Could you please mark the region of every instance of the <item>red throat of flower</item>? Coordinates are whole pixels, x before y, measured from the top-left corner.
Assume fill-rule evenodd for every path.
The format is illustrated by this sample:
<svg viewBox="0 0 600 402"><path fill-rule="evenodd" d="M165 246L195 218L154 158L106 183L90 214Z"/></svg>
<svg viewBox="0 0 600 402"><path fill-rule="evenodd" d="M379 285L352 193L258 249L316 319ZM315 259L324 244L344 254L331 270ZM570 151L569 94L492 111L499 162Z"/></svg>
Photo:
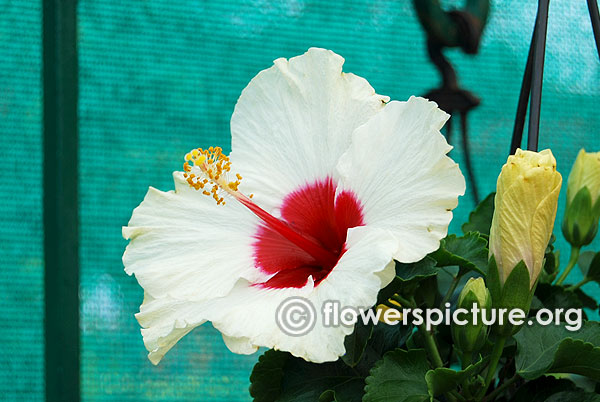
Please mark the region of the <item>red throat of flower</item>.
<svg viewBox="0 0 600 402"><path fill-rule="evenodd" d="M309 183L285 197L280 208L281 218L276 218L252 201L252 194L249 198L237 189L242 178L238 173L235 181L229 181L228 176L231 164L228 157L223 154L221 148L211 148L207 150L197 149L187 154L184 166L185 176L190 185L215 199L218 205L226 205L222 193L226 193L245 206L263 221L255 234L254 255L256 267L271 277L267 281L255 285L270 288L303 287L311 276L316 286L328 276L346 250L345 245L348 228L364 225L361 205L355 195L345 190L336 195L336 184L329 178Z"/></svg>

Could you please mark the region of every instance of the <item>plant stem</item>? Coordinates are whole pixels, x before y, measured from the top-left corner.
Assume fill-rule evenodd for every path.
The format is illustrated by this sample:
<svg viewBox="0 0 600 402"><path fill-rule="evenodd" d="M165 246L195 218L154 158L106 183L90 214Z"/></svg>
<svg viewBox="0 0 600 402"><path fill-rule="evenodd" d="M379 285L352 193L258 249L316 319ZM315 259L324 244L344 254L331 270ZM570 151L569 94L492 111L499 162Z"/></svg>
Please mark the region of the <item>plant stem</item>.
<svg viewBox="0 0 600 402"><path fill-rule="evenodd" d="M425 346L428 353L433 362L436 367L443 367L444 365L443 361L440 354L434 337L432 333L428 331L425 324L420 324L419 329L423 334L425 341ZM416 301L414 300L414 296L411 296L410 303L412 306L416 306Z"/></svg>
<svg viewBox="0 0 600 402"><path fill-rule="evenodd" d="M578 283L574 285L572 285L566 288L567 291L574 291L578 289L582 286L586 284L592 280L587 277L583 279Z"/></svg>
<svg viewBox="0 0 600 402"><path fill-rule="evenodd" d="M425 347L435 367L439 368L444 366L444 364L438 349L434 335L426 329L425 323L419 326L419 330L422 332L425 342ZM445 393L446 397L450 402L462 401L466 400L462 396L455 391L450 391ZM413 295L409 300L402 299L405 301L406 305L412 308L416 307L416 302ZM402 300L396 300L398 301L402 304ZM394 295L395 299L398 295Z"/></svg>
<svg viewBox="0 0 600 402"><path fill-rule="evenodd" d="M466 352L464 353L459 353L459 357L461 362L461 368L464 370L471 365L472 362L473 352ZM467 400L472 400L473 396L470 391L467 385L469 378L466 378L461 382L462 386L462 390ZM473 376L479 373L472 373Z"/></svg>
<svg viewBox="0 0 600 402"><path fill-rule="evenodd" d="M471 352L465 352L467 353L462 353L460 354L461 366L463 370L467 368L472 362L472 357L473 353Z"/></svg>
<svg viewBox="0 0 600 402"><path fill-rule="evenodd" d="M452 281L447 292L443 298L440 306L444 306L450 299L456 289L458 284L460 280L464 274L463 274L459 271Z"/></svg>
<svg viewBox="0 0 600 402"><path fill-rule="evenodd" d="M443 361L440 354L436 343L434 337L432 333L426 329L425 324L422 324L419 328L424 336L425 342L425 346L432 361L436 367L443 367L444 365Z"/></svg>
<svg viewBox="0 0 600 402"><path fill-rule="evenodd" d="M484 396L492 381L495 375L496 369L500 360L504 346L506 341L506 337L499 337L494 345L490 358L490 364L486 376L484 386L477 394L476 400L481 400Z"/></svg>
<svg viewBox="0 0 600 402"><path fill-rule="evenodd" d="M576 263L577 263L580 251L580 247L572 247L571 249L571 253L570 258L564 272L562 273L556 282L556 285L561 285L567 277Z"/></svg>
<svg viewBox="0 0 600 402"><path fill-rule="evenodd" d="M507 380L499 386L492 392L487 396L484 399L484 401L492 401L501 393L521 377L517 374L514 375L514 376Z"/></svg>
<svg viewBox="0 0 600 402"><path fill-rule="evenodd" d="M445 366L442 360L434 337L432 333L427 330L424 324L419 327L420 331L422 332L425 340L425 346L428 353L435 367L439 368ZM454 389L445 393L446 398L451 402L462 401L466 400L459 394Z"/></svg>
<svg viewBox="0 0 600 402"><path fill-rule="evenodd" d="M459 393L455 390L452 390L447 393L447 399L450 395L451 398L448 399L453 399L461 402L466 401L466 398L464 397Z"/></svg>

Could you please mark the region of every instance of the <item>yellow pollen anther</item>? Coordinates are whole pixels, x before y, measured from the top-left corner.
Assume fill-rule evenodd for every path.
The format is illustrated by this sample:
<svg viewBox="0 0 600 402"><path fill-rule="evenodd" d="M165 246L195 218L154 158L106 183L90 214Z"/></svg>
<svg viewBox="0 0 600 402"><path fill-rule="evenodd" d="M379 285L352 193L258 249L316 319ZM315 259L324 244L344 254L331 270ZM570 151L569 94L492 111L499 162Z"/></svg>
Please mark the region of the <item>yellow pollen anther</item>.
<svg viewBox="0 0 600 402"><path fill-rule="evenodd" d="M183 168L185 172L183 176L191 187L197 190L203 189L208 184L212 185L210 192L206 189L201 193L211 197L216 201L217 205L225 205L225 200L222 196L222 192L235 196L240 196L238 190L242 177L239 173L234 174L236 179L232 180L227 179L231 168L231 163L229 157L224 154L221 147L209 147L207 150L200 148L191 151L185 155Z"/></svg>

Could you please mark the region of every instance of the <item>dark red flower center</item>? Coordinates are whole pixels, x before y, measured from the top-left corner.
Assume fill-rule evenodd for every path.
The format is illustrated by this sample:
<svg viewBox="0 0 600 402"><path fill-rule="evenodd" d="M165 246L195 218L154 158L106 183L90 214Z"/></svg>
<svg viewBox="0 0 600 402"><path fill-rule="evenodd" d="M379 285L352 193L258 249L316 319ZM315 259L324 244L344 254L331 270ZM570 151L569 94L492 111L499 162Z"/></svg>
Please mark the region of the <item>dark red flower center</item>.
<svg viewBox="0 0 600 402"><path fill-rule="evenodd" d="M284 199L280 210L282 218L278 219L255 206L246 205L265 221L257 231L254 245L256 266L265 273L273 276L259 286L270 288L303 287L311 275L316 285L328 276L346 250L345 248L347 229L363 225L362 207L353 193L346 191L336 194L336 186L332 179L328 178L305 186L291 193Z"/></svg>

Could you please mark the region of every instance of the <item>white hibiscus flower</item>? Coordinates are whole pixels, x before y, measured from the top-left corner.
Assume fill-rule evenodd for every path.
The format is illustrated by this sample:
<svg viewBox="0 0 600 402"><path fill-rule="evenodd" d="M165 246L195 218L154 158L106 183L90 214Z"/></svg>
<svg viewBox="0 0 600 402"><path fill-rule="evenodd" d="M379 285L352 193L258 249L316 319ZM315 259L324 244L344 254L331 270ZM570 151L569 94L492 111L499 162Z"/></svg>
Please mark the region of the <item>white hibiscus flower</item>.
<svg viewBox="0 0 600 402"><path fill-rule="evenodd" d="M311 49L302 56L274 61L274 66L259 73L242 92L231 119L232 151L229 158L218 148L192 150L186 157L184 172L174 172L175 191L162 192L151 187L142 203L135 210L123 234L130 242L123 257L126 273L135 275L146 294L137 316L150 359L155 365L176 342L194 328L209 320L221 333L226 344L232 352L250 354L261 346L286 351L312 362L333 361L345 353L344 337L352 332L352 327L324 327L320 310L324 301L335 300L342 306L366 307L375 304L378 291L389 283L395 274L393 261L414 262L437 249L448 228L459 195L464 194L465 181L457 165L446 155L451 148L439 131L449 116L426 99L412 97L402 103L377 94L365 79L341 71L345 59L326 49ZM286 335L276 324L276 308L291 296L306 297L317 309L315 329L300 337Z"/></svg>

